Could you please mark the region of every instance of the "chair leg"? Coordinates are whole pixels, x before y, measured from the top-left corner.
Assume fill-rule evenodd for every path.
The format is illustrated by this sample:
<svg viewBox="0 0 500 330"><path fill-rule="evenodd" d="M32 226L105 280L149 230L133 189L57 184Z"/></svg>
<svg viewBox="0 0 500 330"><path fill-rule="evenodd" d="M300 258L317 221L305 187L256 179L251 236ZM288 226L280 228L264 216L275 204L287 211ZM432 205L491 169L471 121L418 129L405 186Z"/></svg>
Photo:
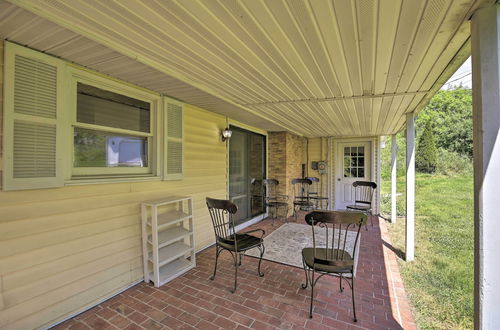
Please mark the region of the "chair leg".
<svg viewBox="0 0 500 330"><path fill-rule="evenodd" d="M234 255L231 251L232 258L233 256L235 271L235 275L234 286L233 290L230 290L232 294L236 292L237 284L237 280L238 262L238 253L236 252L234 252Z"/></svg>
<svg viewBox="0 0 500 330"><path fill-rule="evenodd" d="M354 274L352 274L351 282L352 282L351 286L352 294L353 312L354 316L354 322L357 322L356 312L355 303L354 285L355 277L354 279Z"/></svg>
<svg viewBox="0 0 500 330"><path fill-rule="evenodd" d="M276 204L275 206L275 211L273 219L273 221L272 225L274 226L276 220L278 216L278 208Z"/></svg>
<svg viewBox="0 0 500 330"><path fill-rule="evenodd" d="M265 250L265 246L262 244L258 247L260 251L260 256L258 266L258 273L260 277L263 277L264 275L263 271L262 273L261 270L261 264L262 260Z"/></svg>
<svg viewBox="0 0 500 330"><path fill-rule="evenodd" d="M214 272L210 279L213 280L214 280L214 279L216 275L218 259L219 255L222 250L222 249L217 246L216 247L216 257L215 261Z"/></svg>
<svg viewBox="0 0 500 330"><path fill-rule="evenodd" d="M305 273L305 283L303 284L301 284L302 289L306 289L308 287L309 281L307 268L306 264L304 260L304 258L302 258L304 271Z"/></svg>
<svg viewBox="0 0 500 330"><path fill-rule="evenodd" d="M339 278L340 292L343 292L344 289L342 285L342 280L343 276L341 272Z"/></svg>
<svg viewBox="0 0 500 330"><path fill-rule="evenodd" d="M240 253L239 258L239 266L243 265L242 264L242 260L245 254L245 250L244 252Z"/></svg>
<svg viewBox="0 0 500 330"><path fill-rule="evenodd" d="M314 289L315 281L314 283L315 271L313 268L312 272L311 285L311 296L310 309L310 313L309 317L312 318L313 303Z"/></svg>

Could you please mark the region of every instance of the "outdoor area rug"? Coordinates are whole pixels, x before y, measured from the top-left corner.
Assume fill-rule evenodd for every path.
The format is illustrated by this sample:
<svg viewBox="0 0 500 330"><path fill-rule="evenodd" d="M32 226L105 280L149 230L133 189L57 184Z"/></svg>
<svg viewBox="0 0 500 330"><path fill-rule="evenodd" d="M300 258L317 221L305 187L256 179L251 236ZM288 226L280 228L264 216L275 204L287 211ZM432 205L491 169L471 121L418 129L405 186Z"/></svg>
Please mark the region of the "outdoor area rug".
<svg viewBox="0 0 500 330"><path fill-rule="evenodd" d="M296 267L303 268L302 257L301 251L304 247L313 247L311 225L292 223L286 223L264 238L265 251L263 259ZM352 255L354 247L356 233L349 231L347 235L346 250ZM325 242L325 229L315 227L315 235L317 235L317 241ZM260 257L260 252L256 249L248 250L245 255L255 257ZM356 252L354 267L354 271L356 272L359 249L359 247ZM335 244L337 247L338 237L338 231L336 231ZM341 233L341 248L343 245L344 233ZM331 239L332 230L329 228L329 239Z"/></svg>

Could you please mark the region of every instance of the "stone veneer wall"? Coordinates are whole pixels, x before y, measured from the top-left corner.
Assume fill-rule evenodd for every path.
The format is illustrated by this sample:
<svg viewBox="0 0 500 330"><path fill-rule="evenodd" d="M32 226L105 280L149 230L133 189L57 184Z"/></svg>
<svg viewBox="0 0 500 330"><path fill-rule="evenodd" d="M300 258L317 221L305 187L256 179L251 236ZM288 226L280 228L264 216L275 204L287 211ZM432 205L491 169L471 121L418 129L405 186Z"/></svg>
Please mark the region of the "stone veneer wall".
<svg viewBox="0 0 500 330"><path fill-rule="evenodd" d="M268 157L268 178L273 179L277 179L280 183L278 187L278 193L289 195L289 200L290 210L292 210L293 192L293 187L290 180L302 177L302 163L304 151L304 138L298 136L287 132L270 132L268 135L268 146L269 150Z"/></svg>

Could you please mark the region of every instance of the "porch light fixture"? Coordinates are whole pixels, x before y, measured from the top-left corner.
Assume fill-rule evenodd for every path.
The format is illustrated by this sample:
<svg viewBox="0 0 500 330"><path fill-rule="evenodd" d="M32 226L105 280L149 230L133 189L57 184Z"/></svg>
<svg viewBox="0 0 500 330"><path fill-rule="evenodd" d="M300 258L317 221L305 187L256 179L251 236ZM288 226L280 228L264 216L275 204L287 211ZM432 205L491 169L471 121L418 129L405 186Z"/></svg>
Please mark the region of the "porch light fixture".
<svg viewBox="0 0 500 330"><path fill-rule="evenodd" d="M222 142L226 142L225 141L230 139L232 135L232 131L228 128L226 126L226 128L222 130L221 134Z"/></svg>

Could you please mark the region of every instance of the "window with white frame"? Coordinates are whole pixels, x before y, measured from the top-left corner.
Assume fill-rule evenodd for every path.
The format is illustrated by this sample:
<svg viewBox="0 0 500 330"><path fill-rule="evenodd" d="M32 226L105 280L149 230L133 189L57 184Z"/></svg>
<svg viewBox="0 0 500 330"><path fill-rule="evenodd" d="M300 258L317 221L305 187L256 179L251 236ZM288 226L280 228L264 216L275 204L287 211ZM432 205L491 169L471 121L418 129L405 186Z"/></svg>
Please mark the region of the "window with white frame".
<svg viewBox="0 0 500 330"><path fill-rule="evenodd" d="M150 174L152 169L150 160L152 140L154 136L152 121L152 111L153 105L149 102L138 98L97 87L77 79L76 84L76 112L75 121L72 126L73 132L73 176L100 175Z"/></svg>
<svg viewBox="0 0 500 330"><path fill-rule="evenodd" d="M5 63L4 126L3 146L4 154L3 182L2 189L9 190L61 187L67 184L159 179L168 180L182 180L184 165L183 103L160 95L152 91L117 80L39 52L6 41Z"/></svg>

